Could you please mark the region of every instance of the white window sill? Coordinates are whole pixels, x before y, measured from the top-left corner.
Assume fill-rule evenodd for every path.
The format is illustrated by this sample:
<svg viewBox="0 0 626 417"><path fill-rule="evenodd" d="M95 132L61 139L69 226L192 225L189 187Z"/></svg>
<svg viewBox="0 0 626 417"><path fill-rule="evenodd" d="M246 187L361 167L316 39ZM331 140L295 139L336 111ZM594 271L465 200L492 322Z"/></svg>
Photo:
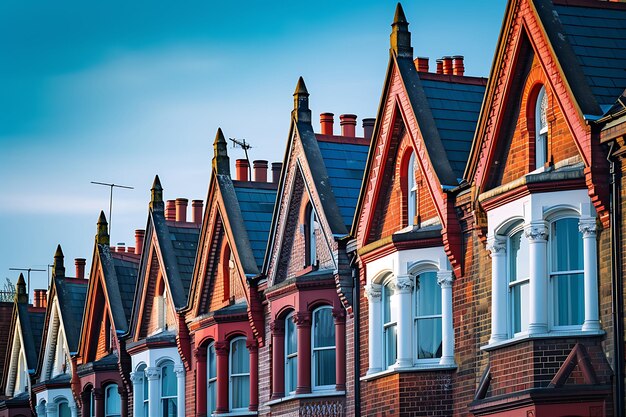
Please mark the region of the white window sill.
<svg viewBox="0 0 626 417"><path fill-rule="evenodd" d="M319 391L314 391L310 393L302 394L294 394L277 399L269 401L265 403L266 406L270 406L293 400L311 398L325 397L340 396L345 396L345 391L327 390L321 390Z"/></svg>
<svg viewBox="0 0 626 417"><path fill-rule="evenodd" d="M431 363L417 364L411 367L403 367L389 368L385 370L378 372L372 373L364 376L360 378L360 381L367 381L376 379L390 375L398 373L426 372L437 371L446 371L458 369L456 364L446 365L442 365L438 363Z"/></svg>
<svg viewBox="0 0 626 417"><path fill-rule="evenodd" d="M557 338L578 337L588 337L601 336L605 334L605 331L601 330L584 331L580 330L553 330L546 333L528 334L520 334L512 338L485 345L480 348L483 351L489 351L530 340L536 340Z"/></svg>
<svg viewBox="0 0 626 417"><path fill-rule="evenodd" d="M226 417L247 416L257 416L259 412L253 411L247 411L243 410L245 411L234 411L226 413L213 413L209 415L212 417Z"/></svg>

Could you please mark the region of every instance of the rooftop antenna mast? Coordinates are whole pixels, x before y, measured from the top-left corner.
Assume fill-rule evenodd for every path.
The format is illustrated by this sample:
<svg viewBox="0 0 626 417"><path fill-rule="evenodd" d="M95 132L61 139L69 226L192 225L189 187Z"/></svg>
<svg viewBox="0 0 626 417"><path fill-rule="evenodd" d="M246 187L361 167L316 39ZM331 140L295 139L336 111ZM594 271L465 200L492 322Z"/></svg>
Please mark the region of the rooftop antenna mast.
<svg viewBox="0 0 626 417"><path fill-rule="evenodd" d="M105 183L101 182L91 181L92 184L106 186L110 187L109 213L108 222L108 228L109 226L108 233L110 237L111 235L112 219L112 206L113 192L113 188L134 189L134 187L115 184L113 183Z"/></svg>
<svg viewBox="0 0 626 417"><path fill-rule="evenodd" d="M45 272L47 271L43 269L25 268L9 268L9 270L16 271L26 271L27 273L27 287L28 301L30 304L30 275L31 271L36 272Z"/></svg>
<svg viewBox="0 0 626 417"><path fill-rule="evenodd" d="M248 148L249 150L252 146L243 139L240 140L235 138L229 138L229 139L233 144L233 148L241 147L244 150L246 159L248 163L249 177L251 181L252 179L252 171L250 162L248 154Z"/></svg>

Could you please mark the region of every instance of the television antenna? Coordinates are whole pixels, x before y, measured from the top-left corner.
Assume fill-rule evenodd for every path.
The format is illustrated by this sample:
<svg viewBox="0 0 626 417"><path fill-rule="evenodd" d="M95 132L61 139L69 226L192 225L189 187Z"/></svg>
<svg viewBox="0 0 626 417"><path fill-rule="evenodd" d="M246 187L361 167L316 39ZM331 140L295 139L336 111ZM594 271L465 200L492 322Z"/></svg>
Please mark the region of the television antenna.
<svg viewBox="0 0 626 417"><path fill-rule="evenodd" d="M238 148L238 147L244 150L245 156L248 163L249 177L250 180L252 180L252 171L250 162L248 154L248 148L249 150L252 146L243 139L240 140L235 138L229 138L229 139L233 144L233 148Z"/></svg>
<svg viewBox="0 0 626 417"><path fill-rule="evenodd" d="M43 269L25 268L9 268L9 270L16 271L23 271L27 272L27 287L28 301L30 304L30 275L31 271L34 272L45 272L47 271Z"/></svg>
<svg viewBox="0 0 626 417"><path fill-rule="evenodd" d="M91 181L92 184L106 186L110 187L109 213L108 220L108 233L110 237L111 235L112 217L112 206L113 192L113 188L134 189L134 187L115 184L113 183L105 183L101 182Z"/></svg>

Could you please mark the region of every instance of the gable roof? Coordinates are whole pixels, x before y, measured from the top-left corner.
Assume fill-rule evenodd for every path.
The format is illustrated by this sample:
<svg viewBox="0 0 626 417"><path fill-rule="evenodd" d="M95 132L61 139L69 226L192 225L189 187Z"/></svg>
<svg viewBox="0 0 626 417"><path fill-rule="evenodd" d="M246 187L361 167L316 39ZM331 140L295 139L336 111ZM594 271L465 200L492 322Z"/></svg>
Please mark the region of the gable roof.
<svg viewBox="0 0 626 417"><path fill-rule="evenodd" d="M76 352L78 345L88 285L89 280L63 277L55 277L54 280L55 291L58 301L60 313L63 322L66 339L70 352Z"/></svg>
<svg viewBox="0 0 626 417"><path fill-rule="evenodd" d="M36 309L24 303L16 303L17 313L20 322L21 330L28 369L36 369L37 365L38 355L41 344L42 337L45 319L45 309Z"/></svg>

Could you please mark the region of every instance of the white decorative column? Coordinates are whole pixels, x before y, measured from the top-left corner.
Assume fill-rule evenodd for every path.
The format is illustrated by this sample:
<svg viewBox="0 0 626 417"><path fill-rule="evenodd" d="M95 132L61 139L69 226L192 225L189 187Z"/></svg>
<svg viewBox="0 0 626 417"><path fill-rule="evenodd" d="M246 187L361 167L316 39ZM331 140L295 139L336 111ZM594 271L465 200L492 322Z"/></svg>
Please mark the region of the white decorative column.
<svg viewBox="0 0 626 417"><path fill-rule="evenodd" d="M36 406L36 415L39 417L46 417L46 405L42 403Z"/></svg>
<svg viewBox="0 0 626 417"><path fill-rule="evenodd" d="M143 393L144 373L139 371L129 373L130 377L133 387L133 417L143 417Z"/></svg>
<svg viewBox="0 0 626 417"><path fill-rule="evenodd" d="M413 363L413 355L412 348L413 338L412 334L413 320L413 316L411 308L412 302L411 298L414 283L412 275L397 275L395 282L395 296L398 304L398 320L397 318L398 331L397 338L398 342L396 368L405 368L412 367Z"/></svg>
<svg viewBox="0 0 626 417"><path fill-rule="evenodd" d="M145 372L148 382L148 397L149 403L148 410L150 416L155 416L159 415L159 384L161 373L160 368L156 367L148 367Z"/></svg>
<svg viewBox="0 0 626 417"><path fill-rule="evenodd" d="M490 252L492 261L492 272L491 277L492 285L491 294L492 300L491 323L491 337L488 344L496 343L508 339L507 324L507 296L508 292L506 270L507 270L506 259L506 239L498 236L493 236L488 239L487 244L487 250Z"/></svg>
<svg viewBox="0 0 626 417"><path fill-rule="evenodd" d="M368 300L369 312L368 320L369 324L368 328L369 332L368 336L369 344L369 366L367 375L382 371L383 356L382 341L382 306L381 302L382 294L382 285L370 283L365 288L365 294Z"/></svg>
<svg viewBox="0 0 626 417"><path fill-rule="evenodd" d="M585 309L584 322L582 328L583 331L593 331L600 330L598 298L597 265L596 218L581 218L579 224L579 229L583 237L584 278L584 305Z"/></svg>
<svg viewBox="0 0 626 417"><path fill-rule="evenodd" d="M441 295L442 311L442 356L440 359L440 365L455 365L454 354L454 330L453 326L452 297L452 292L453 276L452 271L444 270L437 272L437 281L440 286L442 291Z"/></svg>
<svg viewBox="0 0 626 417"><path fill-rule="evenodd" d="M78 416L77 412L77 408L76 404L70 404L69 406L71 414L71 417L76 417Z"/></svg>
<svg viewBox="0 0 626 417"><path fill-rule="evenodd" d="M177 417L185 417L185 412L186 408L185 403L185 370L183 365L175 365L174 371L176 375L177 381Z"/></svg>
<svg viewBox="0 0 626 417"><path fill-rule="evenodd" d="M547 309L548 303L547 248L548 230L545 221L533 221L525 227L525 235L529 242L530 271L529 284L529 305L530 303L528 334L539 334L548 332L548 313Z"/></svg>
<svg viewBox="0 0 626 417"><path fill-rule="evenodd" d="M49 403L45 406L46 412L46 417L56 417L58 413L58 405L54 403Z"/></svg>

